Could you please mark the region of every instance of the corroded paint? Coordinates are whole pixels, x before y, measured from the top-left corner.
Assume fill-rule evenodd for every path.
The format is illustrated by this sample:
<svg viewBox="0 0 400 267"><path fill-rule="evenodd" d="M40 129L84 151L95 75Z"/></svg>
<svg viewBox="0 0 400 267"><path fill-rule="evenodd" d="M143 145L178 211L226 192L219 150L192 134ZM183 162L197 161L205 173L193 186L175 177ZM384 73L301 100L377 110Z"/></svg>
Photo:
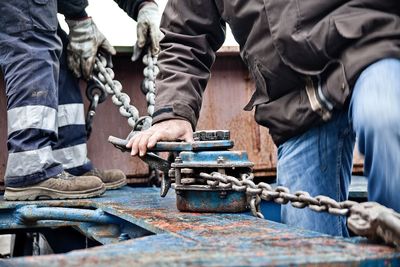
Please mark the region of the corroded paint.
<svg viewBox="0 0 400 267"><path fill-rule="evenodd" d="M242 192L238 192L231 190L217 190L209 188L208 190L193 190L193 186L189 187L181 186L183 189L178 189L178 185L176 188L177 196L176 204L179 211L194 212L243 212L248 209L246 193Z"/></svg>
<svg viewBox="0 0 400 267"><path fill-rule="evenodd" d="M369 244L363 239L357 238L346 239L333 237L309 231L292 228L281 224L259 219L242 214L183 213L176 210L174 194L170 194L165 198L160 198L157 189L141 188L125 188L121 190L109 191L102 197L86 200L62 201L40 201L39 205L50 205L77 206L81 205L98 208L131 222L155 234L110 245L83 250L74 251L67 254L20 258L9 261L0 261L0 265L19 266L125 266L141 265L152 266L184 266L188 265L201 266L221 266L244 265L257 266L292 265L363 266L390 265L395 266L400 264L400 253L394 249L383 245ZM16 206L15 202L0 202L0 208Z"/></svg>

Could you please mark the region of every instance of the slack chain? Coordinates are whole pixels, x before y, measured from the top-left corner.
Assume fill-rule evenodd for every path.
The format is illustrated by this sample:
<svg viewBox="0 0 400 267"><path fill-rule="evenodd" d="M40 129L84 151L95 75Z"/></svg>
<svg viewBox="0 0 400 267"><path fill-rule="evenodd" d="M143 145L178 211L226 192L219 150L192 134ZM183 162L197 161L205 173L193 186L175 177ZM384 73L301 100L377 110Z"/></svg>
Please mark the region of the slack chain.
<svg viewBox="0 0 400 267"><path fill-rule="evenodd" d="M294 207L302 209L307 207L314 211L320 212L325 211L331 214L338 215L348 216L351 207L358 203L356 202L347 200L342 202L338 202L333 199L326 196L321 196L311 197L309 193L302 191L291 193L288 187L279 186L273 189L271 185L262 182L257 184L253 183L253 174L245 174L241 175L241 179L216 172L210 174L204 173L199 174L202 178L206 179L208 184L212 184L212 186L218 186L231 189L237 191L245 192L250 198L250 205L253 215L257 217L264 218L264 217L260 211L260 205L261 199L268 201L273 201L279 204L285 204L290 203Z"/></svg>
<svg viewBox="0 0 400 267"><path fill-rule="evenodd" d="M206 180L207 184L213 187L219 187L240 192L245 192L249 197L248 201L253 215L260 218L265 218L260 210L260 204L262 199L284 205L290 203L293 207L301 209L307 207L316 212L326 212L334 215L345 216L347 217L348 226L355 234L366 237L372 240L382 239L386 244L400 247L400 214L377 203L372 202L360 203L348 200L340 202L326 196L321 196L312 197L309 193L302 191L291 193L288 187L279 186L273 189L271 185L262 182L257 184L253 182L254 174L242 174L240 179L217 172L212 172L211 174L205 173L200 173L200 177Z"/></svg>

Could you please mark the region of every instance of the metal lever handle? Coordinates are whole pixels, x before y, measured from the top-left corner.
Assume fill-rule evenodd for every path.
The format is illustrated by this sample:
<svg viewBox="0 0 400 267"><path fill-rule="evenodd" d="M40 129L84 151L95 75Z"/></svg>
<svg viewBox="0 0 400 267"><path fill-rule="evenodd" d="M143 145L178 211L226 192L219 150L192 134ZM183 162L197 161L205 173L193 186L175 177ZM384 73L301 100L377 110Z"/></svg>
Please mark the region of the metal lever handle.
<svg viewBox="0 0 400 267"><path fill-rule="evenodd" d="M161 190L160 195L164 198L168 192L168 191L171 186L171 180L169 176L168 178L168 173L171 167L171 162L170 162L151 152L148 152L143 156L139 158L148 164L151 168L159 170L163 172L164 176L162 182ZM125 146L128 144L128 140L124 139L117 138L112 136L109 136L108 141L114 145L117 148L124 152L128 152L130 149Z"/></svg>
<svg viewBox="0 0 400 267"><path fill-rule="evenodd" d="M108 141L109 142L115 146L113 147L115 147L123 152L128 152L131 150L125 146L128 144L128 140L119 138L113 136L109 136Z"/></svg>
<svg viewBox="0 0 400 267"><path fill-rule="evenodd" d="M139 158L150 166L151 167L162 171L167 174L171 166L170 162L151 152L148 152L143 156ZM112 136L109 136L108 141L114 145L117 148L124 152L128 152L131 150L125 146L128 144L128 140L124 139L117 138Z"/></svg>
<svg viewBox="0 0 400 267"><path fill-rule="evenodd" d="M231 148L234 146L234 142L230 140L217 140L215 141L196 141L192 143L184 142L158 142L155 147L148 150L151 152L172 152L193 151L201 151L222 150L226 150ZM129 141L125 139L121 139L113 136L109 136L108 141L123 152L127 152L130 150L126 146Z"/></svg>

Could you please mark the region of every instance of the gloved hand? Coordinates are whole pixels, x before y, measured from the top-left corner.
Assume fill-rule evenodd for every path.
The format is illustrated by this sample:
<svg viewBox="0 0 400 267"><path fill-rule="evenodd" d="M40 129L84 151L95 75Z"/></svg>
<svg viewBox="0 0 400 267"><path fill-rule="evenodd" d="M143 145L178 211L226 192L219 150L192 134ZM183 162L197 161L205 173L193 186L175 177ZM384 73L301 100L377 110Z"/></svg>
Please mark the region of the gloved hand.
<svg viewBox="0 0 400 267"><path fill-rule="evenodd" d="M79 78L83 76L84 79L89 80L91 77L96 55L99 48L103 49L104 51L113 55L117 54L115 50L102 33L99 31L92 19L89 17L82 20L66 20L69 27L69 43L67 49L68 52L67 57L67 62L69 67L73 72L75 76Z"/></svg>
<svg viewBox="0 0 400 267"><path fill-rule="evenodd" d="M160 48L159 44L161 37L162 39L162 34L159 28L160 19L160 15L158 11L158 7L156 3L148 1L140 9L138 13L137 20L137 43L136 45L139 49L143 49L148 42L151 47L151 51L153 55L159 54Z"/></svg>

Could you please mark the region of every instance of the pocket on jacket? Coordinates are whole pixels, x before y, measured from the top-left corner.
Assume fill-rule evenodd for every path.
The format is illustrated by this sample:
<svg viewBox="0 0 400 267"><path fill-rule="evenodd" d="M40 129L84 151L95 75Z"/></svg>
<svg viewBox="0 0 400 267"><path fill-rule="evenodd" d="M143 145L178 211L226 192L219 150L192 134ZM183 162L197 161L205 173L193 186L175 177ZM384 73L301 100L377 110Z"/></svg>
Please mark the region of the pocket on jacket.
<svg viewBox="0 0 400 267"><path fill-rule="evenodd" d="M332 57L336 57L345 47L358 40L391 23L392 18L389 14L378 11L368 10L351 12L351 11L345 14L335 15L330 18L330 30L328 38L327 49Z"/></svg>
<svg viewBox="0 0 400 267"><path fill-rule="evenodd" d="M278 145L292 137L307 130L312 126L323 121L322 119L317 113L313 111L305 89L294 91L285 95L280 98L270 102L257 105L254 116L257 123L268 128L271 135L276 145Z"/></svg>
<svg viewBox="0 0 400 267"><path fill-rule="evenodd" d="M31 0L30 13L32 24L32 26L36 29L47 31L55 31L58 25L57 14L57 5L56 0Z"/></svg>
<svg viewBox="0 0 400 267"><path fill-rule="evenodd" d="M359 23L359 20L357 15L353 15L349 16L347 15L345 16L333 17L333 21L335 28L339 34L343 37L347 39L357 39L363 36L363 25Z"/></svg>

